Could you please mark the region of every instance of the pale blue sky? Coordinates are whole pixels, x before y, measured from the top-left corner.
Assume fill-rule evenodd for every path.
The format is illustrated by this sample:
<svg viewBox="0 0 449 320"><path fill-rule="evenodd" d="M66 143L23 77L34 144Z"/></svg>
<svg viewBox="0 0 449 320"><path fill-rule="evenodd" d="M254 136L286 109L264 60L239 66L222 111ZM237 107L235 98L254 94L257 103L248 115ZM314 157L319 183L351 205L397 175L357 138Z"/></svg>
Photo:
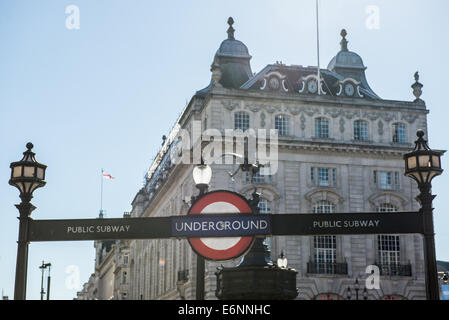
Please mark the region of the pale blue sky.
<svg viewBox="0 0 449 320"><path fill-rule="evenodd" d="M19 159L28 141L34 142L37 160L48 165L46 187L37 191L32 202L37 208L32 215L35 219L93 218L97 216L100 204L100 171L102 167L118 179L105 182L104 205L108 217L119 217L131 208L130 203L141 186L144 174L161 144L161 136L167 133L194 92L206 86L210 80L210 66L215 52L226 37L227 17L234 16L235 37L247 45L252 56L251 65L255 73L266 65L279 60L286 64L316 65L315 1L171 1L101 0L23 1L0 0L0 183L0 288L13 297L17 236L18 232L17 209L12 205L19 202L18 191L7 183L10 174L9 163ZM420 71L424 99L430 112L428 118L430 146L435 149L447 149L447 119L449 115L445 84L449 70L448 19L449 3L445 0L417 1L406 0L400 1L320 0L321 67L325 67L339 49L340 31L344 27L348 32L349 49L360 54L368 68L366 72L370 87L384 99L413 101L411 86L415 70ZM40 265L42 260L52 262L52 294L54 298L72 299L77 292L66 288L66 267L76 264L80 270L81 282L85 282L94 270L94 242L59 242L55 243L32 243L30 247L27 298L39 300L40 282ZM446 172L434 181L437 257L449 261L449 203L449 176ZM65 8L73 4L80 8L80 30L67 30ZM365 24L367 17L365 10L370 5L378 6L380 15L379 29L368 29ZM448 155L441 162L449 170Z"/></svg>

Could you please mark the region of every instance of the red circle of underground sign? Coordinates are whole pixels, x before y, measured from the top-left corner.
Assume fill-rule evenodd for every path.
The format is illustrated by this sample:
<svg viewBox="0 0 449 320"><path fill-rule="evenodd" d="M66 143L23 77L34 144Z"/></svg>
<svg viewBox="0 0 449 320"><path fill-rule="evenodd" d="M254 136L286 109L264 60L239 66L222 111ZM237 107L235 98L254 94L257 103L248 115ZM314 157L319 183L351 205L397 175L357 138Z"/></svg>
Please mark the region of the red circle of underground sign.
<svg viewBox="0 0 449 320"><path fill-rule="evenodd" d="M248 250L251 245L254 238L253 236L248 236L246 237L242 237L233 247L223 250L219 250L213 249L205 245L200 238L189 238L188 240L194 251L201 255L207 259L220 261L223 260L229 260L238 257ZM190 209L188 214L200 214L205 207L215 202L227 202L235 206L240 211L237 213L252 213L252 210L245 198L233 192L227 191L214 191L206 194L196 201Z"/></svg>

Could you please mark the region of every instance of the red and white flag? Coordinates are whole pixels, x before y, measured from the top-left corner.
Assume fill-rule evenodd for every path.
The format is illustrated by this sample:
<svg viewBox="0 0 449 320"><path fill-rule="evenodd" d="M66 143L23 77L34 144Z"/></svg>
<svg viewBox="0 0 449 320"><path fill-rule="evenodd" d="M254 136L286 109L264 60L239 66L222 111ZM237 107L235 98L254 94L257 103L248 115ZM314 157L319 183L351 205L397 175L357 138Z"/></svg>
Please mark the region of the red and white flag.
<svg viewBox="0 0 449 320"><path fill-rule="evenodd" d="M111 180L113 180L116 178L111 176L113 175L104 172L102 174L104 178Z"/></svg>

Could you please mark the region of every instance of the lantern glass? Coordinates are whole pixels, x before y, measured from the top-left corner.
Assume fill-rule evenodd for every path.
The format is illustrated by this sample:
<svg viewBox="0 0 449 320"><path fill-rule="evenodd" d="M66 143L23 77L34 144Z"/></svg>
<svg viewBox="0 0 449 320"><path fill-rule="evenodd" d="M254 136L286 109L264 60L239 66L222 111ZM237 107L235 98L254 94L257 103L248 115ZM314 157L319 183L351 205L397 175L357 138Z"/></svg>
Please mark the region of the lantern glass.
<svg viewBox="0 0 449 320"><path fill-rule="evenodd" d="M435 155L432 156L432 161L433 167L435 167L440 168L441 164L440 166L440 160L439 156Z"/></svg>
<svg viewBox="0 0 449 320"><path fill-rule="evenodd" d="M277 260L278 267L282 268L286 268L288 263L287 258L283 257L279 257Z"/></svg>
<svg viewBox="0 0 449 320"><path fill-rule="evenodd" d="M44 169L42 168L37 168L37 178L43 180L44 180Z"/></svg>
<svg viewBox="0 0 449 320"><path fill-rule="evenodd" d="M35 167L33 166L24 166L23 176L26 177L34 177Z"/></svg>
<svg viewBox="0 0 449 320"><path fill-rule="evenodd" d="M421 168L428 168L430 163L430 156L428 155L420 155L418 156L419 166Z"/></svg>
<svg viewBox="0 0 449 320"><path fill-rule="evenodd" d="M13 167L12 173L12 177L15 178L17 178L21 176L22 172L22 166L18 165L20 166L17 166Z"/></svg>
<svg viewBox="0 0 449 320"><path fill-rule="evenodd" d="M209 185L210 181L211 181L212 173L211 167L207 165L199 165L194 167L193 172L193 178L196 185Z"/></svg>
<svg viewBox="0 0 449 320"><path fill-rule="evenodd" d="M415 169L417 165L416 158L415 156L412 156L407 159L407 165L409 170L414 169Z"/></svg>

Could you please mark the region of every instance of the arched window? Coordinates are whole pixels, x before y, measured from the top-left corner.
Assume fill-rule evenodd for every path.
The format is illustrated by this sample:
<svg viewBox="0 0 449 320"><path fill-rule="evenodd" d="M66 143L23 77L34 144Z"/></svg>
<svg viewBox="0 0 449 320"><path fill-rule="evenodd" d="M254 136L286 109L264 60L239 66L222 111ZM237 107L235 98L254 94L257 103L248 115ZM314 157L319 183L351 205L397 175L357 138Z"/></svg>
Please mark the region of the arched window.
<svg viewBox="0 0 449 320"><path fill-rule="evenodd" d="M234 115L234 129L236 130L241 129L239 130L245 131L249 129L250 125L250 115L245 112L236 112Z"/></svg>
<svg viewBox="0 0 449 320"><path fill-rule="evenodd" d="M334 213L335 207L336 206L332 203L328 201L322 200L324 201L319 201L314 205L313 210L314 213Z"/></svg>
<svg viewBox="0 0 449 320"><path fill-rule="evenodd" d="M314 236L313 242L314 248L314 273L321 274L336 274L336 236ZM319 214L323 214L334 213L335 209L335 205L328 201L323 200L317 202L313 207L313 212Z"/></svg>
<svg viewBox="0 0 449 320"><path fill-rule="evenodd" d="M286 136L290 135L290 120L288 116L281 114L276 116L275 117L275 129L279 130L278 131L279 136Z"/></svg>
<svg viewBox="0 0 449 320"><path fill-rule="evenodd" d="M318 138L329 138L329 120L325 118L321 117L315 119L315 137Z"/></svg>
<svg viewBox="0 0 449 320"><path fill-rule="evenodd" d="M354 140L359 140L364 141L368 140L368 122L363 120L358 120L354 121Z"/></svg>
<svg viewBox="0 0 449 320"><path fill-rule="evenodd" d="M393 142L398 143L406 143L406 125L402 123L394 123L392 127L392 138Z"/></svg>
<svg viewBox="0 0 449 320"><path fill-rule="evenodd" d="M397 212L398 210L393 204L389 203L381 203L377 208L377 212Z"/></svg>
<svg viewBox="0 0 449 320"><path fill-rule="evenodd" d="M261 198L258 205L259 211L262 214L267 214L271 213L271 209L268 200Z"/></svg>

